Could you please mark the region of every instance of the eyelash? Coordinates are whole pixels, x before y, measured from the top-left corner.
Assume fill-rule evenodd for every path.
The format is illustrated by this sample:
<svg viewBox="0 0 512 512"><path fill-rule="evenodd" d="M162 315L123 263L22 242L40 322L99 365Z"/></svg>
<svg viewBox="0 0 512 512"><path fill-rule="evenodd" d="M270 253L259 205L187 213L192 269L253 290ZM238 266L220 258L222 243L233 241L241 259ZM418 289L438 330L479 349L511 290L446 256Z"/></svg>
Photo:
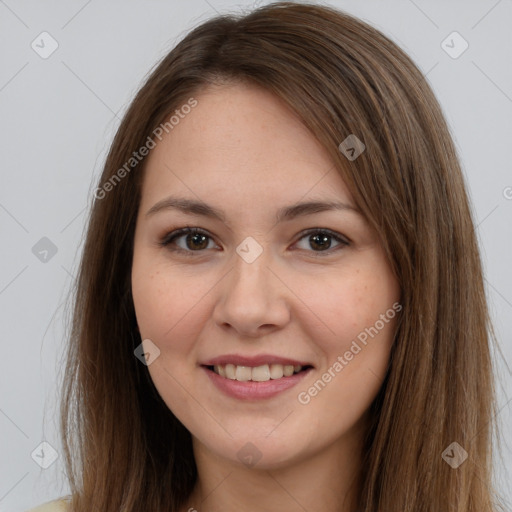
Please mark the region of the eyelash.
<svg viewBox="0 0 512 512"><path fill-rule="evenodd" d="M207 237L211 240L214 238L207 232L200 228L190 227L185 227L173 231L167 234L159 241L158 245L174 252L183 254L187 256L195 256L195 253L202 253L207 249L193 250L186 250L178 247L170 247L170 245L178 239L185 235L194 235L198 234ZM339 246L323 251L307 251L319 256L329 255L336 251L341 249L346 246L350 245L347 239L343 238L339 234L324 228L311 228L300 233L299 237L296 243L300 241L304 238L313 234L323 234L330 237L340 244Z"/></svg>

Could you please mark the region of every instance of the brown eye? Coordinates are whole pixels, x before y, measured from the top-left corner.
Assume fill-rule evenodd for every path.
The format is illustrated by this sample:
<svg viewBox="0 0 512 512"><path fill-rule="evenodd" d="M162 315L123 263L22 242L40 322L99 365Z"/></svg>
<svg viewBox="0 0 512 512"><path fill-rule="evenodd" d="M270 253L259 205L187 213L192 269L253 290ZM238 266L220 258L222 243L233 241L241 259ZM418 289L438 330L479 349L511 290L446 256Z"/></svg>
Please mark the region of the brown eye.
<svg viewBox="0 0 512 512"><path fill-rule="evenodd" d="M349 245L348 241L343 238L339 235L328 230L314 229L316 230L310 230L302 235L299 241L306 240L306 247L300 247L301 249L308 250L313 250L313 252L326 252L332 250L338 250L345 246ZM333 248L333 242L335 243Z"/></svg>
<svg viewBox="0 0 512 512"><path fill-rule="evenodd" d="M311 247L317 249L321 250L326 250L330 248L332 242L332 238L330 235L322 234L317 234L313 235L310 235L309 240Z"/></svg>
<svg viewBox="0 0 512 512"><path fill-rule="evenodd" d="M212 247L208 245L214 242L207 233L197 228L183 228L167 234L161 241L159 245L166 247L172 250L188 253L201 251Z"/></svg>
<svg viewBox="0 0 512 512"><path fill-rule="evenodd" d="M189 249L194 250L198 250L207 248L208 244L208 237L200 233L194 233L192 234L188 234L185 239L185 243Z"/></svg>

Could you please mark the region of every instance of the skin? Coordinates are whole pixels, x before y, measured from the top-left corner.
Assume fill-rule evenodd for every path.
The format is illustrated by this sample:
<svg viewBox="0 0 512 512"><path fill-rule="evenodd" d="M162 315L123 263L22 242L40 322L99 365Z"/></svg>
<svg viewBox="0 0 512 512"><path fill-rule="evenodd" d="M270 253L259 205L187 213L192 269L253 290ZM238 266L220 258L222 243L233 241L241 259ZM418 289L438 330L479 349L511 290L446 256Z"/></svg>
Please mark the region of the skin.
<svg viewBox="0 0 512 512"><path fill-rule="evenodd" d="M340 201L355 208L353 199L326 152L285 104L271 93L251 85L209 86L194 96L199 103L148 155L135 234L132 274L132 291L141 340L150 339L161 353L148 367L152 380L167 405L191 433L199 478L195 489L183 510L229 511L236 510L287 511L319 510L336 512L353 510L361 471L361 446L369 406L378 392L387 369L397 316L390 320L307 404L299 403L298 394L308 390L349 349L353 341L399 301L400 290L377 235L362 216L352 209L322 211L275 223L277 209L303 201ZM212 357L234 353L252 356L267 353L310 362L315 368L297 385L272 398L247 402L224 395L210 381L200 363ZM225 221L168 208L146 215L155 204L171 195L200 200L224 212ZM158 244L170 232L186 226L201 228L209 237L198 241L184 235L166 247ZM253 237L264 250L256 260L248 264L235 250L247 236ZM261 457L254 466L245 465L236 454L250 441ZM328 229L347 241L348 245L330 237L325 245L315 243L317 232L303 235L304 229Z"/></svg>

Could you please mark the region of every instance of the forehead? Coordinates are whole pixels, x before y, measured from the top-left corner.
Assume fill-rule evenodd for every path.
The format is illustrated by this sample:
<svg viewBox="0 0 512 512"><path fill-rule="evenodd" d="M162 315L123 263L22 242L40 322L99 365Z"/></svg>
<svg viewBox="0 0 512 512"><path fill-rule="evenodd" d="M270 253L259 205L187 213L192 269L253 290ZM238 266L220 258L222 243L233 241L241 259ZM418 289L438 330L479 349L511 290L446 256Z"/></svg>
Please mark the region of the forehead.
<svg viewBox="0 0 512 512"><path fill-rule="evenodd" d="M225 208L244 209L249 205L268 209L271 204L279 205L297 201L304 197L350 200L351 196L327 152L283 101L268 91L253 85L239 84L235 85L210 86L193 96L198 104L192 109L176 109L182 114L174 119L176 123L151 150L146 165L141 205L148 208L167 194L179 194L204 199Z"/></svg>

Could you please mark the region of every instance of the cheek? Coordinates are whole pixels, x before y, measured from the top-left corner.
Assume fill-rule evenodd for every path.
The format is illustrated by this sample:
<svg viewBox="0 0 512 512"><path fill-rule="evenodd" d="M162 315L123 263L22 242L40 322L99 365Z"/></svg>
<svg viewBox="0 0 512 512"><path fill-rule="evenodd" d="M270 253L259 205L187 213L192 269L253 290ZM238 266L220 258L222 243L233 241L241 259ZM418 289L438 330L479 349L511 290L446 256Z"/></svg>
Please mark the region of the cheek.
<svg viewBox="0 0 512 512"><path fill-rule="evenodd" d="M171 411L179 411L181 416L191 415L193 409L189 394L185 390L182 383L189 381L189 373L195 364L194 340L198 337L204 321L208 316L205 311L206 301L202 300L209 289L207 280L187 275L176 267L147 258L142 258L140 254L134 261L132 272L132 293L136 316L142 340L149 339L161 350L158 356L148 368L151 378L162 398Z"/></svg>
<svg viewBox="0 0 512 512"><path fill-rule="evenodd" d="M297 400L308 412L314 428L327 430L326 435L336 437L340 431L347 431L360 419L371 404L381 387L389 365L390 357L398 315L401 307L396 301L395 289L391 287L390 293L376 294L372 297L356 290L335 302L329 309L329 316L324 319L336 333L316 339L326 358L318 374L298 391Z"/></svg>
<svg viewBox="0 0 512 512"><path fill-rule="evenodd" d="M132 294L137 321L142 339L151 339L159 348L161 352L160 363L164 363L166 368L176 369L184 363L186 358L194 359L195 344L192 342L198 338L205 324L211 317L211 304L208 294L218 280L212 273L188 270L176 265L171 265L167 262L158 262L148 257L135 259L132 271Z"/></svg>
<svg viewBox="0 0 512 512"><path fill-rule="evenodd" d="M159 270L149 270L140 263L134 265L132 272L132 294L136 316L140 332L143 338L160 339L164 333L172 327L173 323L173 316L178 313L175 306L180 302L172 300L172 295L165 292L166 288L165 277L161 275Z"/></svg>
<svg viewBox="0 0 512 512"><path fill-rule="evenodd" d="M322 340L324 351L331 356L341 354L350 348L352 341L358 338L364 343L365 337L368 338L368 330L375 334L373 327L377 324L380 339L392 337L393 319L396 315L393 305L399 298L399 288L397 282L385 266L376 264L372 259L367 265L356 267L348 267L337 274L330 273L323 276L316 276L314 286L302 279L302 287L297 287L297 295L306 298L304 302L309 310L309 326L311 339Z"/></svg>
<svg viewBox="0 0 512 512"><path fill-rule="evenodd" d="M195 286L175 268L169 268L143 255L134 259L132 271L132 293L134 306L141 335L146 337L164 340L183 320L199 300L200 290Z"/></svg>

